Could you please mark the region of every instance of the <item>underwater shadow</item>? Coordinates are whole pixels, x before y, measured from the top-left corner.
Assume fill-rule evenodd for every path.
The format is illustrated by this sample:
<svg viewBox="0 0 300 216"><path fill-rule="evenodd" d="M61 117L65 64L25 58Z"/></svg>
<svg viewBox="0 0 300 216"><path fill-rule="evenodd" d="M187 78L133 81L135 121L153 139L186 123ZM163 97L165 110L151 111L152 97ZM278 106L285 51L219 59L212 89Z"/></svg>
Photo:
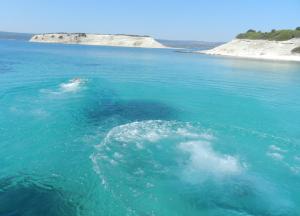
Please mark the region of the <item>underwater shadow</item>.
<svg viewBox="0 0 300 216"><path fill-rule="evenodd" d="M70 201L70 197L66 196L62 190L48 183L41 182L41 181L28 176L14 176L0 179L0 216L59 216L70 215L68 216L76 215L76 208L75 204Z"/></svg>
<svg viewBox="0 0 300 216"><path fill-rule="evenodd" d="M170 120L175 118L177 113L175 109L163 103L158 102L154 101L142 100L117 101L107 100L103 100L98 103L95 103L92 107L87 110L87 115L88 121L94 124L101 123L107 121L112 121L117 123L117 124L121 123L125 123L137 121L152 120Z"/></svg>

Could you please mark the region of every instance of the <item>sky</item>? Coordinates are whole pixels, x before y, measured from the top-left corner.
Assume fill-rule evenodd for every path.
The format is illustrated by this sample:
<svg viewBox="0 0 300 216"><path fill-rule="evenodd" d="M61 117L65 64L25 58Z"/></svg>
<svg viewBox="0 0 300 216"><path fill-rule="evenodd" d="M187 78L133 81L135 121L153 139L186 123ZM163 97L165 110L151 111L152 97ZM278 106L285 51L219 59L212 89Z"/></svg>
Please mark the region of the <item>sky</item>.
<svg viewBox="0 0 300 216"><path fill-rule="evenodd" d="M293 29L300 25L300 0L0 0L0 31L23 32L33 33L56 32L76 32L99 33L115 34L119 33L149 35L159 39L186 40L211 41L227 41L231 39L241 32L251 29L266 31L273 29Z"/></svg>

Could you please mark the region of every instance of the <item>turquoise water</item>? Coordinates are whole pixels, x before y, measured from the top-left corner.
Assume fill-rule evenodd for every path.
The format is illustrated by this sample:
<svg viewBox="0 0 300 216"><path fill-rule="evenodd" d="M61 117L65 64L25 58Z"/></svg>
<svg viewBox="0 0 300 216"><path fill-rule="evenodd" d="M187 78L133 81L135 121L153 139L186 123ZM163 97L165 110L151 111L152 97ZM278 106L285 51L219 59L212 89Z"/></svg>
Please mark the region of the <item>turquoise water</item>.
<svg viewBox="0 0 300 216"><path fill-rule="evenodd" d="M300 64L268 62L214 57L163 50L48 44L33 44L26 42L1 40L0 45L0 216L25 215L88 215L168 215L239 216L243 215L284 216L300 216ZM71 79L80 78L80 83Z"/></svg>

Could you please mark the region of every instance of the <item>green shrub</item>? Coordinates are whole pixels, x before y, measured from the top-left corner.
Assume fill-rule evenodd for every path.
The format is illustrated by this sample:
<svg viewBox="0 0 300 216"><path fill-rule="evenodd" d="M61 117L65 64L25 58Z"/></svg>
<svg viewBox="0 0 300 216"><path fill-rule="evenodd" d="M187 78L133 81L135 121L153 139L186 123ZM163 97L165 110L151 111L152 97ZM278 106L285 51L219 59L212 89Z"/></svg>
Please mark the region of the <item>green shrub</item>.
<svg viewBox="0 0 300 216"><path fill-rule="evenodd" d="M292 30L279 30L281 31L277 31L271 38L270 36L271 40L281 41L288 40L294 38L294 31Z"/></svg>
<svg viewBox="0 0 300 216"><path fill-rule="evenodd" d="M295 31L294 35L295 33L295 38L300 38L300 30L299 30Z"/></svg>
<svg viewBox="0 0 300 216"><path fill-rule="evenodd" d="M63 39L63 36L61 35L57 38L62 39Z"/></svg>
<svg viewBox="0 0 300 216"><path fill-rule="evenodd" d="M300 46L295 48L290 52L300 54Z"/></svg>
<svg viewBox="0 0 300 216"><path fill-rule="evenodd" d="M236 38L241 39L245 39L258 40L260 39L278 41L282 41L289 40L293 38L300 38L300 30L276 30L274 29L270 32L264 32L252 30L251 29L244 33L238 34Z"/></svg>

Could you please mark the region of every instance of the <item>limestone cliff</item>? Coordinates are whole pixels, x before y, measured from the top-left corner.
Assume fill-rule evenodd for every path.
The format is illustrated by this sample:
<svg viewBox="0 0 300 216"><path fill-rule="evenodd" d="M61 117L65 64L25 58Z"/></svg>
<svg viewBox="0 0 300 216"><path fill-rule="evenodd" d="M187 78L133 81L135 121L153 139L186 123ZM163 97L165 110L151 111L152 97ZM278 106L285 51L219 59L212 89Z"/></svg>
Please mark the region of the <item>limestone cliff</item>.
<svg viewBox="0 0 300 216"><path fill-rule="evenodd" d="M33 36L30 40L32 42L54 43L75 44L89 45L110 46L134 47L147 48L167 48L153 38L148 36L128 35L119 34L115 35L105 34L97 34L75 33L54 33L52 34L38 34Z"/></svg>
<svg viewBox="0 0 300 216"><path fill-rule="evenodd" d="M300 54L292 51L296 49L294 48L300 47L300 38L289 39L291 40L281 41L258 40L244 39L236 39L217 47L210 50L202 51L197 52L207 54L214 55L219 55L235 57L250 58L262 59L275 60L296 61L300 61Z"/></svg>

